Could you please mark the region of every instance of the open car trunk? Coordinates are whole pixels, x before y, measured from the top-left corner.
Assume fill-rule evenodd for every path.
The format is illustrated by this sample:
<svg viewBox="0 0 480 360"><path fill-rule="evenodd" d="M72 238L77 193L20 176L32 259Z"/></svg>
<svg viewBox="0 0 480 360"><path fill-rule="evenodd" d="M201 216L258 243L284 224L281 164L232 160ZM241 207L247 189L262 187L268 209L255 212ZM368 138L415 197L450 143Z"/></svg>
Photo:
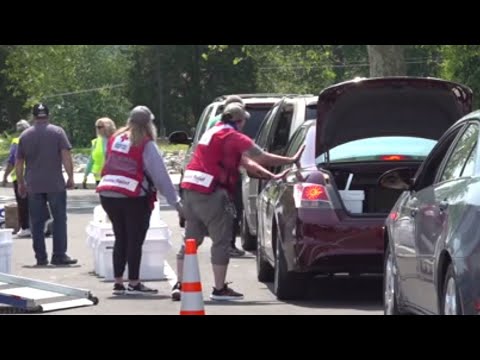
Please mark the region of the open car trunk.
<svg viewBox="0 0 480 360"><path fill-rule="evenodd" d="M392 136L413 137L438 140L448 128L463 116L470 112L472 108L472 93L470 89L459 84L437 79L423 78L398 77L394 78L363 79L335 85L326 89L319 94L317 114L316 157L320 156L341 145L361 139Z"/></svg>
<svg viewBox="0 0 480 360"><path fill-rule="evenodd" d="M420 166L421 162L380 162L376 163L353 163L331 164L326 168L320 169L329 173L330 179L334 179L333 185L338 190L339 196L346 211L355 216L373 216L376 215L384 217L389 213L403 191L399 190L385 189L379 185L379 178L387 171L400 167L411 168L412 178Z"/></svg>
<svg viewBox="0 0 480 360"><path fill-rule="evenodd" d="M315 158L322 158L321 169L329 171L347 210L354 214L388 214L397 200L401 191L382 189L378 184L382 174L397 167L412 167L412 177L427 154L423 151L416 155L411 153L411 147L420 142L429 141L438 141L445 131L457 121L472 110L472 92L470 88L460 84L439 79L406 77L386 77L382 78L358 79L334 85L322 91L319 95L317 112ZM414 139L420 139L409 146L398 148L398 142L389 142L382 152L367 154L372 144L357 147L345 158L341 153L345 153L345 148L358 141L381 138L386 139L395 137ZM386 161L381 156L410 155L401 161ZM370 160L363 159L366 155L370 155Z"/></svg>

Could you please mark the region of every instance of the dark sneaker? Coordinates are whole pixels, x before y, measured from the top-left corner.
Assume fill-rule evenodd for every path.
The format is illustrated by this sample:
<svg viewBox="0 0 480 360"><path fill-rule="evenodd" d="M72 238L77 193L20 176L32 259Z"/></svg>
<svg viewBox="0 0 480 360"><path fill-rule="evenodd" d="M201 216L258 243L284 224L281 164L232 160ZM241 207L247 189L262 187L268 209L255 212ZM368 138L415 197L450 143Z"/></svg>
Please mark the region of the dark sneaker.
<svg viewBox="0 0 480 360"><path fill-rule="evenodd" d="M181 299L181 283L179 282L177 282L172 289L171 294L172 301L180 301Z"/></svg>
<svg viewBox="0 0 480 360"><path fill-rule="evenodd" d="M239 249L234 247L230 248L230 257L234 258L237 257L243 257L245 255L245 251Z"/></svg>
<svg viewBox="0 0 480 360"><path fill-rule="evenodd" d="M113 293L113 295L124 295L126 291L126 289L124 285L122 284L114 284Z"/></svg>
<svg viewBox="0 0 480 360"><path fill-rule="evenodd" d="M241 294L228 287L228 284L225 284L224 288L220 290L215 289L214 287L212 294L210 295L210 299L216 301L232 301L243 300L244 298L243 294Z"/></svg>
<svg viewBox="0 0 480 360"><path fill-rule="evenodd" d="M69 256L65 256L60 258L52 257L51 264L54 265L73 265L77 264L78 260L70 258Z"/></svg>
<svg viewBox="0 0 480 360"><path fill-rule="evenodd" d="M135 286L128 285L127 290L128 291L126 291L128 295L153 295L158 294L158 290L149 288L144 285L145 284L140 283Z"/></svg>
<svg viewBox="0 0 480 360"><path fill-rule="evenodd" d="M37 262L36 266L48 266L49 263L48 260L37 260Z"/></svg>

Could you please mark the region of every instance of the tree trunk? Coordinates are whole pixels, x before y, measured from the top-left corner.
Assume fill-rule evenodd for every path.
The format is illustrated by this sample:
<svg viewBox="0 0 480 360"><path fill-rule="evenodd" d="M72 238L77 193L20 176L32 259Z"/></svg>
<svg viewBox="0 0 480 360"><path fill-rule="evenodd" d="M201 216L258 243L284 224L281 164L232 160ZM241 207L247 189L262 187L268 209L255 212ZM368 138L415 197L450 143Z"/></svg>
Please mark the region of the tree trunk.
<svg viewBox="0 0 480 360"><path fill-rule="evenodd" d="M402 76L406 75L406 66L404 54L404 49L403 45L367 45L368 49L370 69L370 76L373 77L396 76Z"/></svg>

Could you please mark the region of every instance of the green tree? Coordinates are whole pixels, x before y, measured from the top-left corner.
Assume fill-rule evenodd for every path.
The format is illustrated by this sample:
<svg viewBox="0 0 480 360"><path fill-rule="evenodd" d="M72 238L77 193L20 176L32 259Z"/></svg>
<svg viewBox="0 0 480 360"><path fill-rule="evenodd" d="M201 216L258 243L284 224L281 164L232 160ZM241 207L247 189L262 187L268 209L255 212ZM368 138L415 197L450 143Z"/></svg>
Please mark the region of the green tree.
<svg viewBox="0 0 480 360"><path fill-rule="evenodd" d="M254 69L252 60L244 57L242 45L217 46L201 45L151 45L149 46L137 46L132 49L131 58L133 62L129 79L129 95L132 103L143 103L151 108L157 116L157 125L165 128L165 133L181 128L186 130L195 124L206 105L214 100L217 96L229 93L243 93L256 91Z"/></svg>
<svg viewBox="0 0 480 360"><path fill-rule="evenodd" d="M8 56L6 60L7 67L3 72L8 82L8 88L15 96L26 93L27 99L23 105L26 110L30 109L33 104L39 101L45 101L51 109L52 121L64 127L75 146L87 146L95 133L94 124L98 118L108 116L118 123L124 124L131 105L125 94L125 82L130 66L129 57L125 55L127 46L83 45L30 45L26 46L17 46Z"/></svg>
<svg viewBox="0 0 480 360"><path fill-rule="evenodd" d="M480 69L478 65L480 58L480 45L443 45L442 50L443 62L441 68L441 75L446 79L462 83L472 88L474 95L474 107L477 108L479 104L478 96L476 96L480 91Z"/></svg>

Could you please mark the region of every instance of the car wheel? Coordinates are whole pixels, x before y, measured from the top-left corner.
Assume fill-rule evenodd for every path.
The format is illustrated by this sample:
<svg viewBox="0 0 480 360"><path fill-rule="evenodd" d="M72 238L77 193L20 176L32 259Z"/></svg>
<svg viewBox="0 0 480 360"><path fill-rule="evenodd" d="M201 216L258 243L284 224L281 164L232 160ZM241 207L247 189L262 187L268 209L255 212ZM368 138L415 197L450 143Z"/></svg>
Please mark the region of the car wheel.
<svg viewBox="0 0 480 360"><path fill-rule="evenodd" d="M443 290L441 305L441 315L462 315L461 305L459 299L458 288L456 282L454 271L452 264L450 264L447 270L444 283Z"/></svg>
<svg viewBox="0 0 480 360"><path fill-rule="evenodd" d="M385 252L384 271L383 294L384 292L384 315L400 315L401 313L398 306L397 297L397 291L398 291L394 260L389 246L388 244Z"/></svg>
<svg viewBox="0 0 480 360"><path fill-rule="evenodd" d="M288 269L284 251L281 243L277 241L274 274L274 291L278 300L295 300L304 298L306 293L310 277L308 274L293 272L289 272Z"/></svg>
<svg viewBox="0 0 480 360"><path fill-rule="evenodd" d="M246 218L246 216L245 211L243 211L241 223L241 242L242 248L246 251L252 251L256 250L257 246L257 237L254 236L250 234L250 232Z"/></svg>
<svg viewBox="0 0 480 360"><path fill-rule="evenodd" d="M268 261L264 257L263 253L260 247L257 247L256 257L257 277L259 282L272 282L274 279L274 270L273 268Z"/></svg>

